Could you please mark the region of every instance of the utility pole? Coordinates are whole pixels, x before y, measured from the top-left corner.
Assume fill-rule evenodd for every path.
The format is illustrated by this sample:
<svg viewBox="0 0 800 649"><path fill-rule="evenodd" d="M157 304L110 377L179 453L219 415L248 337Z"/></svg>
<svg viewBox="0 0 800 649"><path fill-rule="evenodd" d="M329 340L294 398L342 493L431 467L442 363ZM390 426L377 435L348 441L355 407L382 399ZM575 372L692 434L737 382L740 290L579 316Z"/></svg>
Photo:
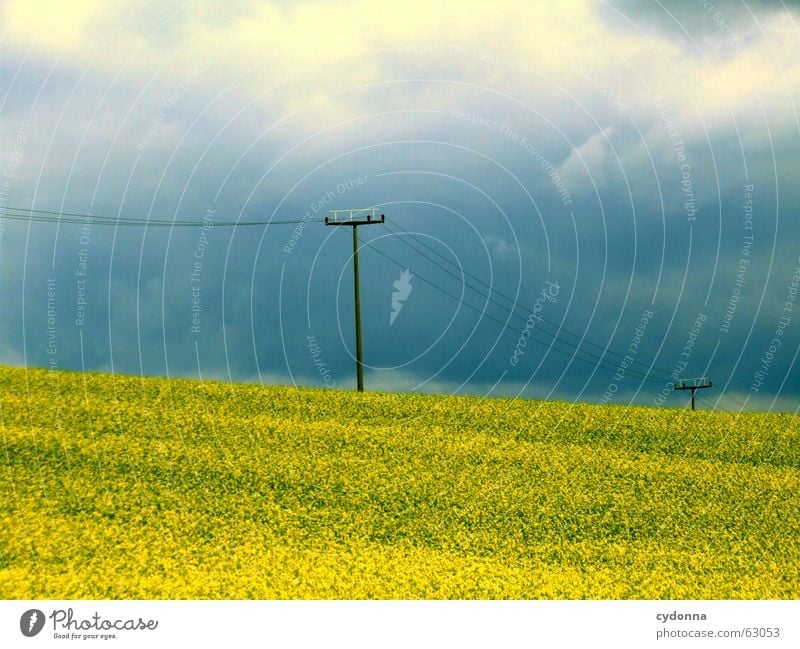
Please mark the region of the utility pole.
<svg viewBox="0 0 800 649"><path fill-rule="evenodd" d="M376 209L351 209L349 210L333 210L331 218L325 217L325 224L333 226L352 226L354 285L355 322L357 391L364 392L363 377L363 358L361 320L359 275L358 242L357 226L384 223L385 218L382 213L379 219L376 218Z"/></svg>
<svg viewBox="0 0 800 649"><path fill-rule="evenodd" d="M677 381L673 384L673 390L691 390L691 408L693 412L695 409L695 391L699 389L704 389L712 387L712 382L707 378L703 377L703 378L690 379Z"/></svg>

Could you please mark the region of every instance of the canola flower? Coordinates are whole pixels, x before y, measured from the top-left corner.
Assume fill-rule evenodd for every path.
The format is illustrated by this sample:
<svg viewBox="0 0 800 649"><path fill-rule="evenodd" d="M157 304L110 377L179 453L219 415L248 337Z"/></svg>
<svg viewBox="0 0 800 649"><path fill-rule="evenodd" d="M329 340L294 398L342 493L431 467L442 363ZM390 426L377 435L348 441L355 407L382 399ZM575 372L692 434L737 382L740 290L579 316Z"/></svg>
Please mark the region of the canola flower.
<svg viewBox="0 0 800 649"><path fill-rule="evenodd" d="M467 397L378 394L0 368L0 598L131 598L496 598L797 599L800 593L800 427L791 414L732 414Z"/></svg>

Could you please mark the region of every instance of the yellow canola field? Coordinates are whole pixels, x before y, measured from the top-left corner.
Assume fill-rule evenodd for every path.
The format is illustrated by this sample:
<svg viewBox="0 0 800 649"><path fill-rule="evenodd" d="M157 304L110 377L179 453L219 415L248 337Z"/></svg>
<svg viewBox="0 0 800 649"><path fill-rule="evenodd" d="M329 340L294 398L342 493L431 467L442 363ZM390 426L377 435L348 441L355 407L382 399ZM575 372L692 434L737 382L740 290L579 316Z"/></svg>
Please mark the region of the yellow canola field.
<svg viewBox="0 0 800 649"><path fill-rule="evenodd" d="M798 599L800 589L800 423L789 414L732 414L467 397L377 394L0 368L0 598L260 598L497 598Z"/></svg>

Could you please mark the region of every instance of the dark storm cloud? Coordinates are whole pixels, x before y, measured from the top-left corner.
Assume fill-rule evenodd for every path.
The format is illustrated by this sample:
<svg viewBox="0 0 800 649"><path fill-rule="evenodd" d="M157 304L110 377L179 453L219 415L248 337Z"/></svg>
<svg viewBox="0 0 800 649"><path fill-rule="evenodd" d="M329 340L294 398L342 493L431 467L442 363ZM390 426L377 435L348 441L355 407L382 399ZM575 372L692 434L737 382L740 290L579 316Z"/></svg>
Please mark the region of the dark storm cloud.
<svg viewBox="0 0 800 649"><path fill-rule="evenodd" d="M698 95L689 99L666 66L642 56L633 71L613 60L602 69L600 55L552 66L558 72L542 75L525 54L485 41L469 46L386 52L346 62L356 74L360 63L378 69L373 86L350 80L345 66L322 65L273 84L244 85L231 70L236 57L131 79L64 60L45 84L52 57L26 61L3 112L4 161L18 125L28 124L29 137L5 204L28 205L43 207L113 216L207 221L207 228L109 228L36 225L6 222L0 249L3 270L0 361L8 362L114 371L349 386L353 381L351 231L319 223L331 208L377 206L390 223L360 228L362 290L368 385L390 388L506 393L596 400L613 389L614 400L654 404L667 382L641 381L640 373L651 364L663 373L709 374L735 398L759 407L782 406L797 397L798 311L784 334L778 334L798 262L799 225L790 216L800 204L794 158L800 142L790 105L780 93L754 101L732 97L728 114L705 94L693 59L676 73ZM673 20L656 5L615 3L614 7L638 24L672 31ZM672 13L714 38L726 38L703 6L686 3ZM736 34L752 34L753 19L736 4L718 3ZM303 224L227 229L218 224L237 220L304 220ZM395 283L408 268L412 287L392 322ZM335 75L344 89L337 96L314 90ZM51 305L56 328L57 354L48 347ZM476 277L501 291L489 301ZM175 25L158 45L182 39ZM751 184L754 214L749 217L744 204ZM22 53L12 50L5 59L22 66ZM788 53L781 62L790 72L798 64ZM764 20L775 12L749 5ZM620 366L631 348L635 366ZM54 304L47 300L52 278L56 283ZM530 318L540 313L556 327ZM510 317L507 296L518 305ZM777 335L782 348L769 352ZM615 13L599 7L605 21Z"/></svg>
<svg viewBox="0 0 800 649"><path fill-rule="evenodd" d="M597 13L610 25L627 30L635 29L662 35L681 43L700 54L713 57L717 54L725 56L748 47L761 38L761 22L777 18L786 13L785 20L796 19L800 10L800 2L793 0L757 0L753 1L735 0L681 0L674 2L659 2L655 0L608 0L597 3Z"/></svg>
<svg viewBox="0 0 800 649"><path fill-rule="evenodd" d="M667 10L674 15L701 15L695 13L698 9L703 13L707 13L709 5L715 10L734 14L752 13L757 15L764 12L795 11L800 8L800 3L796 0L676 0L667 3L654 0L606 0L598 4L613 7L631 16L664 15Z"/></svg>

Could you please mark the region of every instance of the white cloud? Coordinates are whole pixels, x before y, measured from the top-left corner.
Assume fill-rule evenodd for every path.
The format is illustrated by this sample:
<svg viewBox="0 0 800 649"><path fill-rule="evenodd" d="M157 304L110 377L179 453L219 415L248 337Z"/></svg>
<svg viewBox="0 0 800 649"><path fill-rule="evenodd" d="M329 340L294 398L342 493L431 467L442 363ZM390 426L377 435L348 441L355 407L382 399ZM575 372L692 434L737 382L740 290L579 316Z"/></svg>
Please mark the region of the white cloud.
<svg viewBox="0 0 800 649"><path fill-rule="evenodd" d="M580 187L589 188L592 182L599 188L606 186L618 178L619 161L615 157L610 141L614 131L612 127L606 127L600 132L593 134L584 142L575 147L567 158L558 169L558 173L561 178L568 186L576 188Z"/></svg>

